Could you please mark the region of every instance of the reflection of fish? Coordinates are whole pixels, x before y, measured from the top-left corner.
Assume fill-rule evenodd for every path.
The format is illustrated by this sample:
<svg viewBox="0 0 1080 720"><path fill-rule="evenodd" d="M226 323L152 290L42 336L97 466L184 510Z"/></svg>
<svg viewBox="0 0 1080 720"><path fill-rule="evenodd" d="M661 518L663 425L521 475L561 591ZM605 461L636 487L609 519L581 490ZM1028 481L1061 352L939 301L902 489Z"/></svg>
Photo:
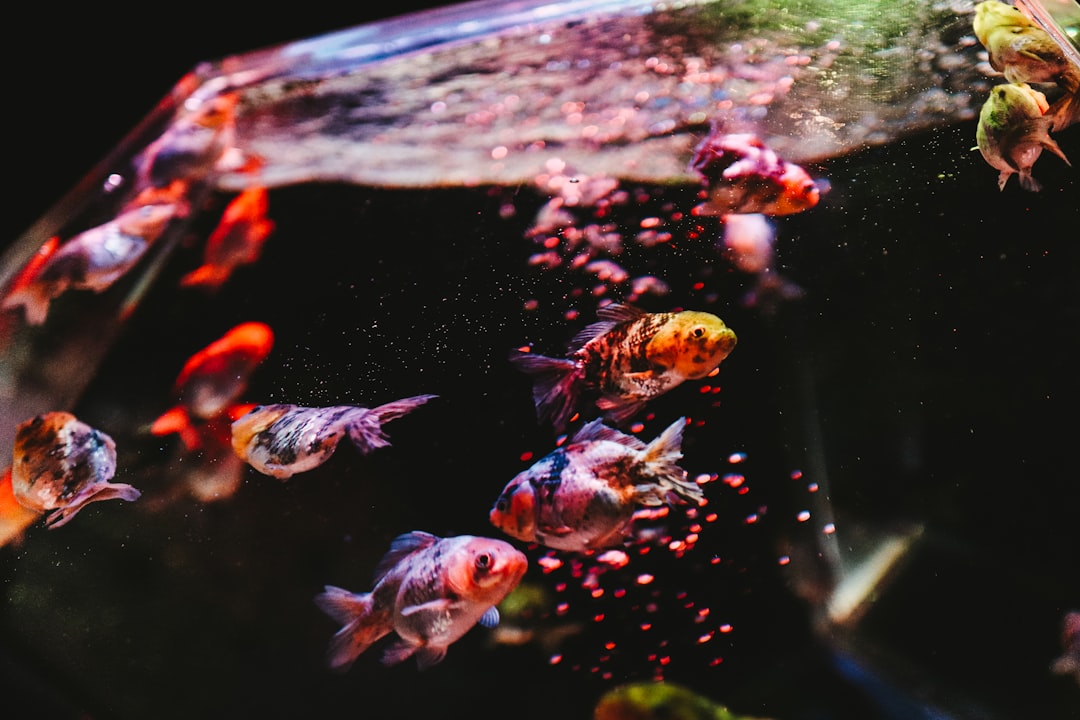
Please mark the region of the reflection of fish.
<svg viewBox="0 0 1080 720"><path fill-rule="evenodd" d="M112 437L81 422L68 412L49 412L24 421L17 427L11 476L14 496L23 507L39 513L53 511L46 519L46 524L53 528L68 523L87 503L115 499L134 501L141 493L130 485L109 483L116 470L116 449Z"/></svg>
<svg viewBox="0 0 1080 720"><path fill-rule="evenodd" d="M595 388L601 393L597 404L611 421L618 424L628 419L647 402L689 379L700 379L712 372L732 351L736 343L736 335L716 315L694 311L646 313L631 306L615 304L597 310L599 321L588 326L571 341L568 358L561 359L523 352L512 354L510 362L534 378L533 396L540 419L550 418L557 431L561 431L574 412L579 395L587 388Z"/></svg>
<svg viewBox="0 0 1080 720"><path fill-rule="evenodd" d="M170 201L132 207L110 221L80 233L58 247L41 262L32 278L20 275L20 284L9 291L1 303L4 309L24 306L27 323L40 324L45 321L51 300L69 289L86 289L101 293L132 268L142 257L146 250L161 234L172 219L186 210L182 203Z"/></svg>
<svg viewBox="0 0 1080 720"><path fill-rule="evenodd" d="M517 646L534 643L545 653L555 653L566 639L581 632L585 628L581 622L564 620L557 617L555 611L556 603L545 584L522 582L514 588L498 606L501 618L497 627L493 629L492 640L497 644Z"/></svg>
<svg viewBox="0 0 1080 720"><path fill-rule="evenodd" d="M246 389L250 376L271 351L274 338L272 330L266 324L259 322L245 322L234 327L223 336L190 357L183 367L174 384L174 391L178 404L158 418L151 427L151 432L156 435L179 433L187 448L193 449L201 446L195 423L212 419L226 413Z"/></svg>
<svg viewBox="0 0 1080 720"><path fill-rule="evenodd" d="M1055 674L1072 675L1078 684L1080 684L1080 611L1067 612L1062 621L1062 631L1061 642L1064 653L1055 660L1051 668Z"/></svg>
<svg viewBox="0 0 1080 720"><path fill-rule="evenodd" d="M1067 157L1054 140L1049 136L1050 118L1044 115L1048 105L1043 94L1022 83L995 85L981 111L976 131L977 147L987 163L999 171L998 184L1001 191L1012 174L1017 174L1022 188L1029 191L1039 191L1041 186L1032 175L1032 168L1044 149L1048 149L1069 164Z"/></svg>
<svg viewBox="0 0 1080 720"><path fill-rule="evenodd" d="M1060 130L1080 119L1080 67L1067 57L1061 46L1036 22L1012 5L996 0L987 0L976 5L973 29L978 39L987 50L991 67L1001 72L1010 83L1054 83L1064 94L1046 114L1052 120L1053 130Z"/></svg>
<svg viewBox="0 0 1080 720"><path fill-rule="evenodd" d="M797 299L803 296L802 288L783 277L777 269L774 245L776 234L774 226L768 217L760 213L727 214L723 218L723 244L725 253L739 270L755 276L757 280L755 287L744 297L743 303L750 307L759 307L767 314L773 313L782 301Z"/></svg>
<svg viewBox="0 0 1080 720"><path fill-rule="evenodd" d="M202 265L181 279L181 284L187 286L203 286L215 288L224 283L238 266L253 263L260 257L263 244L274 228L274 223L267 218L268 202L268 191L262 187L255 187L244 191L227 206L219 223L207 240Z"/></svg>
<svg viewBox="0 0 1080 720"><path fill-rule="evenodd" d="M615 546L627 535L636 509L666 505L672 497L698 505L704 498L701 488L676 464L682 456L680 447L685 419L681 417L648 445L636 438L605 426L598 419L588 423L565 445L540 460L509 482L490 512L491 523L518 540L540 543L555 549L581 552Z"/></svg>
<svg viewBox="0 0 1080 720"><path fill-rule="evenodd" d="M215 171L235 144L235 114L239 99L238 94L232 93L207 100L196 109L180 116L165 132L149 145L137 159L137 187L161 187L178 179L189 183L198 181Z"/></svg>
<svg viewBox="0 0 1080 720"><path fill-rule="evenodd" d="M666 682L648 682L623 685L606 692L600 699L594 711L593 720L754 720L748 717L737 715L713 701L686 688Z"/></svg>
<svg viewBox="0 0 1080 720"><path fill-rule="evenodd" d="M526 572L528 563L524 554L501 540L466 535L442 539L424 532L415 531L397 537L376 569L374 589L369 593L355 594L330 585L314 600L320 608L343 626L335 635L330 646L329 663L332 668L347 669L358 656L385 635L395 631L399 638L384 654L383 662L388 665L400 662L415 654L421 670L440 662L450 646L477 623L490 627L498 623L498 611L494 608L519 582Z"/></svg>
<svg viewBox="0 0 1080 720"><path fill-rule="evenodd" d="M725 134L714 132L705 138L697 147L689 168L700 174L707 185L707 199L693 210L696 215L712 215L721 216L733 213L760 213L773 216L794 214L813 207L818 203L822 192L828 186L822 181L815 182L803 168L782 159L753 134Z"/></svg>
<svg viewBox="0 0 1080 720"><path fill-rule="evenodd" d="M342 437L347 435L362 454L390 444L381 426L408 413L437 396L420 395L385 404L372 409L354 406L338 406L323 408L313 408L284 404L259 406L232 424L232 442L235 453L260 472L283 480L323 464L333 453Z"/></svg>

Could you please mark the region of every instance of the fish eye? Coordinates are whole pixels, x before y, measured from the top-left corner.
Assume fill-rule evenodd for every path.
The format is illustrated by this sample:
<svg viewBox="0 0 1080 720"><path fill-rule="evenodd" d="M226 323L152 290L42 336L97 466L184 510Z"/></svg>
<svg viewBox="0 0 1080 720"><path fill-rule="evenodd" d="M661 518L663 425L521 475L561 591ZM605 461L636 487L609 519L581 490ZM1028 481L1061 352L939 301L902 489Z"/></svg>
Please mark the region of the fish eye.
<svg viewBox="0 0 1080 720"><path fill-rule="evenodd" d="M492 557L487 553L482 553L476 557L474 563L477 569L484 571L490 569L492 562Z"/></svg>
<svg viewBox="0 0 1080 720"><path fill-rule="evenodd" d="M500 496L496 503L495 508L498 512L505 513L508 508L508 502L505 496Z"/></svg>
<svg viewBox="0 0 1080 720"><path fill-rule="evenodd" d="M692 329L691 334L693 338L701 338L705 336L706 332L705 328L702 326L698 326Z"/></svg>

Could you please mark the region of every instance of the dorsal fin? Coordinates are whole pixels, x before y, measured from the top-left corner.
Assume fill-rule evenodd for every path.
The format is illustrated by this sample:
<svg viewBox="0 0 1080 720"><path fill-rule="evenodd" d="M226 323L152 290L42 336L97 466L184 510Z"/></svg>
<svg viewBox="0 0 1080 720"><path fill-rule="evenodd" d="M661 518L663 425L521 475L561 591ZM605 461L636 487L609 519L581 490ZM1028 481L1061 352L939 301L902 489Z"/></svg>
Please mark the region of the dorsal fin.
<svg viewBox="0 0 1080 720"><path fill-rule="evenodd" d="M615 442L638 451L642 450L647 446L640 439L604 425L602 419L598 418L582 426L569 441L571 442L602 441L600 440Z"/></svg>
<svg viewBox="0 0 1080 720"><path fill-rule="evenodd" d="M592 340L606 333L619 323L631 321L640 317L646 313L632 305L615 303L598 309L597 313L598 321L587 326L572 338L568 346L569 353L575 352Z"/></svg>
<svg viewBox="0 0 1080 720"><path fill-rule="evenodd" d="M413 531L398 536L392 542L390 548L379 562L375 570L374 583L378 583L384 576L406 557L438 542L440 538L432 534L421 531Z"/></svg>

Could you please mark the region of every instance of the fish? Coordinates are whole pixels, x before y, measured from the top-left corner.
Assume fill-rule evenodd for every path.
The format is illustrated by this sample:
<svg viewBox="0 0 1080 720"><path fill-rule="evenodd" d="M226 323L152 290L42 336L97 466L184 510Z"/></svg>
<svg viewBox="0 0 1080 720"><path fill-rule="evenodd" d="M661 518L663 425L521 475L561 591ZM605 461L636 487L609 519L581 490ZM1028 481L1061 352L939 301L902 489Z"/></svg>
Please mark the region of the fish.
<svg viewBox="0 0 1080 720"><path fill-rule="evenodd" d="M240 98L238 93L227 93L203 102L197 107L183 113L159 136L140 153L135 162L135 182L137 188L162 187L179 180L189 184L201 182L230 162L229 154L236 146L236 113Z"/></svg>
<svg viewBox="0 0 1080 720"><path fill-rule="evenodd" d="M638 412L647 401L668 391L687 380L705 378L731 353L737 342L735 333L713 314L697 311L647 313L631 305L615 303L597 310L598 321L586 327L570 342L567 358L554 358L518 349L511 352L510 363L532 377L534 403L540 420L550 419L556 431L561 432L575 411L579 398L587 388L600 392L596 404L610 421L620 425Z"/></svg>
<svg viewBox="0 0 1080 720"><path fill-rule="evenodd" d="M73 414L63 411L53 411L36 416L21 423L16 429L11 476L13 495L21 506L39 514L52 511L45 519L46 527L53 528L64 526L88 503L109 500L134 501L140 497L140 491L128 484L109 483L116 471L116 445L111 437L79 420Z"/></svg>
<svg viewBox="0 0 1080 720"><path fill-rule="evenodd" d="M682 456L681 444L686 418L679 418L650 443L606 426L599 418L585 425L565 444L514 477L505 487L489 513L490 523L509 535L524 542L535 542L556 550L583 552L619 546L629 534L635 512L641 508L664 506L676 501L700 506L704 499L703 491L677 463Z"/></svg>
<svg viewBox="0 0 1080 720"><path fill-rule="evenodd" d="M202 265L181 278L180 285L219 288L231 275L238 266L254 263L260 257L263 245L274 229L275 223L267 217L269 197L266 187L252 187L242 192L228 204L219 223L208 237L204 250Z"/></svg>
<svg viewBox="0 0 1080 720"><path fill-rule="evenodd" d="M706 200L691 211L697 216L723 216L735 213L759 213L771 216L783 216L802 212L817 205L823 193L829 189L825 180L814 180L802 167L782 159L757 136L749 133L724 134L715 129L696 146L689 168L701 177L706 187Z"/></svg>
<svg viewBox="0 0 1080 720"><path fill-rule="evenodd" d="M15 496L12 481L11 466L0 475L0 547L11 544L17 544L21 542L26 530L39 519L40 514L29 509L20 504Z"/></svg>
<svg viewBox="0 0 1080 720"><path fill-rule="evenodd" d="M1032 176L1032 167L1046 148L1059 157L1068 165L1072 165L1061 148L1049 135L1051 119L1045 115L1048 105L1044 95L1023 82L995 85L981 110L976 131L976 147L989 165L999 171L998 188L1003 191L1009 178L1015 173L1023 189L1033 192L1041 191L1041 184Z"/></svg>
<svg viewBox="0 0 1080 720"><path fill-rule="evenodd" d="M260 472L282 480L322 465L334 452L339 442L346 434L361 453L366 454L377 448L389 446L389 441L382 429L382 425L407 414L437 396L425 394L399 400L371 408L347 405L321 408L282 404L257 406L232 424L232 446L236 455Z"/></svg>
<svg viewBox="0 0 1080 720"><path fill-rule="evenodd" d="M173 394L178 403L154 420L150 428L151 433L159 436L178 433L186 446L193 450L201 447L199 423L213 420L229 412L247 388L251 375L269 354L273 347L274 333L267 324L255 320L238 324L225 333L222 337L195 353L186 361L173 385Z"/></svg>
<svg viewBox="0 0 1080 720"><path fill-rule="evenodd" d="M722 217L723 232L721 245L724 253L740 271L752 275L757 279L755 285L743 298L743 305L749 307L760 307L765 314L773 315L781 302L801 298L804 294L803 289L783 276L777 269L775 247L776 231L771 219L759 213L734 213Z"/></svg>
<svg viewBox="0 0 1080 720"><path fill-rule="evenodd" d="M1080 611L1070 611L1065 614L1062 620L1061 631L1061 642L1063 654L1056 659L1051 666L1051 671L1056 674L1073 676L1078 685L1080 685Z"/></svg>
<svg viewBox="0 0 1080 720"><path fill-rule="evenodd" d="M976 5L973 27L976 37L986 50L991 67L1002 73L1009 83L1053 83L1063 94L1046 113L1051 119L1050 125L1055 132L1080 120L1080 65L1068 56L1064 48L1044 28L1018 8L998 0L987 0Z"/></svg>
<svg viewBox="0 0 1080 720"><path fill-rule="evenodd" d="M414 531L397 536L376 568L373 590L357 594L329 584L315 599L316 605L342 626L331 640L327 661L331 668L344 671L374 643L393 632L398 637L383 654L382 663L393 666L414 655L421 671L442 661L451 645L478 623L486 627L495 627L499 620L497 605L517 586L527 571L528 561L524 554L505 541L469 535L442 538L423 531Z"/></svg>
<svg viewBox="0 0 1080 720"><path fill-rule="evenodd" d="M51 301L69 289L81 289L102 293L137 264L151 244L158 238L173 219L186 213L186 204L180 201L169 200L127 208L112 220L79 233L49 252L43 261L33 261L25 268L35 270L33 277L21 272L18 283L6 293L0 305L3 309L23 308L26 322L32 326L45 323ZM50 249L47 242L43 250Z"/></svg>
<svg viewBox="0 0 1080 720"><path fill-rule="evenodd" d="M766 720L735 714L724 706L683 686L667 682L640 682L621 685L606 691L600 698L594 709L593 720Z"/></svg>

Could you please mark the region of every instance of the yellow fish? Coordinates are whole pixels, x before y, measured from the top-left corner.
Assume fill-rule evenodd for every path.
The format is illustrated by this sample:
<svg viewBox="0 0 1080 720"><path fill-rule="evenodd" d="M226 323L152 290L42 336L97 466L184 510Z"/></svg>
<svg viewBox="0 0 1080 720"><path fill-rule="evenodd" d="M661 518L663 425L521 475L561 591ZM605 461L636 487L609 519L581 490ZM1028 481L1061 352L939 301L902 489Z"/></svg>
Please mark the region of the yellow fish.
<svg viewBox="0 0 1080 720"><path fill-rule="evenodd" d="M1048 107L1045 95L1022 83L1012 83L995 86L981 111L976 133L977 148L988 163L999 171L998 188L1002 190L1011 174L1017 174L1022 188L1031 192L1042 189L1030 171L1044 149L1048 149L1068 164L1069 160L1054 140L1049 136L1050 118L1044 114Z"/></svg>

